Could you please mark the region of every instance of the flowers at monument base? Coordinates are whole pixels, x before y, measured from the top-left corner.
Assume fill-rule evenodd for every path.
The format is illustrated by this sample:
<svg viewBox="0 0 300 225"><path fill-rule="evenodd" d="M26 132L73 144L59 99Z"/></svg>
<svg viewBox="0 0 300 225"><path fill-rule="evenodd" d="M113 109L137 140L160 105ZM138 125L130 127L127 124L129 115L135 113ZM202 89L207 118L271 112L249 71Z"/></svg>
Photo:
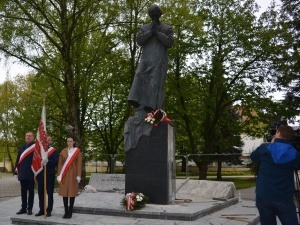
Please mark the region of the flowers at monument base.
<svg viewBox="0 0 300 225"><path fill-rule="evenodd" d="M131 192L133 193L127 193L125 197L122 199L121 204L122 205L126 207L126 210L137 210L143 208L149 202L149 198L144 195L141 193L135 192Z"/></svg>
<svg viewBox="0 0 300 225"><path fill-rule="evenodd" d="M97 191L95 187L94 189L94 187L90 185L86 185L84 188L85 192L88 193L96 193Z"/></svg>
<svg viewBox="0 0 300 225"><path fill-rule="evenodd" d="M164 121L169 123L173 122L168 118L167 119L167 115L166 112L160 109L159 109L157 110L156 110L146 114L145 122L147 122L154 125L154 126L158 126L159 123Z"/></svg>

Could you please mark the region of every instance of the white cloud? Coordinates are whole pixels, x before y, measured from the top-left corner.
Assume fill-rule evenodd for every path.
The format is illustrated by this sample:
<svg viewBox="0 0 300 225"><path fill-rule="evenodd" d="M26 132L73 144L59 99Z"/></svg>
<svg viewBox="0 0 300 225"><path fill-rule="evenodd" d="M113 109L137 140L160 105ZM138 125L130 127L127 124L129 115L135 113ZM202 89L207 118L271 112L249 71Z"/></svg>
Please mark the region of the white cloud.
<svg viewBox="0 0 300 225"><path fill-rule="evenodd" d="M270 5L272 1L273 0L255 0L257 4L261 7L260 9L260 13L264 12ZM280 5L281 3L281 1L279 0L274 0L277 5Z"/></svg>

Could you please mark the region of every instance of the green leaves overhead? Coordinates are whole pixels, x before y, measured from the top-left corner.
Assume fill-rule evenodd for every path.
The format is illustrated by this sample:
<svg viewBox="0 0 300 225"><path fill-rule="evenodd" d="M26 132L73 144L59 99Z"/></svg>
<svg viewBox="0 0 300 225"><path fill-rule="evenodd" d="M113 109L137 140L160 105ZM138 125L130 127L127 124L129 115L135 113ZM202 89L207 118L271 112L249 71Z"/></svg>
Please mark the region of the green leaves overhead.
<svg viewBox="0 0 300 225"><path fill-rule="evenodd" d="M161 18L162 22L173 26L175 41L173 48L169 49L169 71L166 87L166 110L168 117L176 121L176 135L177 151L183 153L213 153L217 150L224 151L240 144L240 140L236 138L242 131L258 136L263 134L266 125L275 114L285 114L291 118L294 114L294 110L287 110L287 105L276 103L269 96L294 81L298 54L296 50L291 54L290 49L298 44L291 30L297 28L297 22L293 26L286 22L287 17L281 17L272 6L257 19L258 7L254 0L205 0L199 1L171 0L162 2L161 7L163 14ZM92 155L89 150L107 154L123 153L123 126L133 110L127 103L128 92L140 57L140 49L135 40L139 26L149 22L148 9L155 1L143 0L102 1L94 0L73 1L69 0L2 0L0 4L0 51L8 57L12 57L34 69L34 79L28 78L32 86L27 90L47 94L49 109L49 131L56 136L58 145L63 146L63 138L67 132L65 126L69 124L85 154ZM236 114L237 108L249 119L242 124ZM23 118L32 119L32 114L23 112ZM197 165L202 168L201 162L197 160ZM40 100L35 96L35 103Z"/></svg>

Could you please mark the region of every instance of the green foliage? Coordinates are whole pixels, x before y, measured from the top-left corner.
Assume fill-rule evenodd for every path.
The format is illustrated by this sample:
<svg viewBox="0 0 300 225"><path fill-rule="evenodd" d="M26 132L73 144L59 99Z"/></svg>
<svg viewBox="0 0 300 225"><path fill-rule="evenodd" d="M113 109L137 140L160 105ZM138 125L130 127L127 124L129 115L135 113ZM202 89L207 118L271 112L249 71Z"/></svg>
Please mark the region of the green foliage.
<svg viewBox="0 0 300 225"><path fill-rule="evenodd" d="M299 13L300 7L299 1L295 0L282 0L281 17L282 21L281 26L288 30L286 36L287 36L285 45L287 45L286 51L284 55L280 59L285 61L285 64L279 64L279 69L281 73L278 81L279 87L288 89L288 91L283 102L286 106L286 108L289 112L291 116L295 115L299 115L300 91L299 85L300 83L299 74L300 76L300 51L299 53L300 45L300 25L300 17Z"/></svg>
<svg viewBox="0 0 300 225"><path fill-rule="evenodd" d="M234 146L242 146L239 135L245 132L252 135L262 136L266 128L259 123L269 123L269 115L274 113L279 104L273 103L268 95L276 90L271 85L275 80L273 75L267 68L274 68L274 52L279 55L282 51L280 46L281 40L277 37L285 32L276 27L275 15L270 12L258 21L256 17L257 6L253 0L243 2L230 0L217 1L205 0L185 4L190 6L185 11L175 7L179 4L182 9L183 1L168 9L175 14L170 18L174 20L180 16L180 25L174 29L176 36L176 44L170 52L171 64L167 90L170 97L167 103L167 112L170 118L176 120L177 132L180 136L177 140L177 148L180 153L203 153L208 154L227 151ZM193 159L205 177L207 165L194 156ZM242 123L239 119L234 119L235 110L247 117L247 121ZM190 19L199 22L191 28L189 23L184 23ZM269 23L263 23L269 19Z"/></svg>
<svg viewBox="0 0 300 225"><path fill-rule="evenodd" d="M46 94L47 120L47 130L53 137L55 147L62 149L65 145L65 137L68 132L74 133L86 160L104 160L110 162L111 155L123 153L123 131L125 122L134 110L127 102L128 92L135 73L141 52L135 41L139 26L149 22L148 7L156 1L144 0L98 1L94 0L70 1L38 1L4 0L0 2L1 19L0 28L0 50L7 57L12 57L35 70L31 75L0 85L1 105L1 112L0 128L4 138L1 144L16 149L23 141L25 130L36 130L40 116L43 99ZM270 96L293 82L298 72L297 62L299 61L297 32L293 33L291 29L299 30L297 26L297 11L288 6L280 15L271 7L257 19L258 7L254 0L237 1L233 0L215 0L187 1L182 0L168 2L162 5L162 22L171 25L174 31L175 41L174 46L169 51L169 71L166 87L166 114L176 123L176 152L182 154L238 152L242 145L240 134L244 133L254 136L262 136L267 129L266 125L279 115L289 118L295 115L297 107L293 99L285 104L274 102ZM192 157L202 174L206 174L207 165L197 157ZM296 92L299 85L295 85L290 91ZM293 0L286 0L287 6L292 4ZM66 128L67 124L73 127L69 132ZM247 119L241 122L240 115ZM291 14L293 20L288 19Z"/></svg>
<svg viewBox="0 0 300 225"><path fill-rule="evenodd" d="M254 187L256 186L256 179L254 178L238 179L239 178L232 180L234 182L236 189L244 189Z"/></svg>
<svg viewBox="0 0 300 225"><path fill-rule="evenodd" d="M7 144L12 147L18 147L24 143L25 131L31 131L36 132L39 122L41 114L42 107L42 96L37 96L32 87L32 81L34 80L34 76L30 75L27 77L18 76L14 82L10 81L6 81L4 84L0 85L1 105L2 105L0 113L1 113L1 130L5 137L5 145ZM32 101L33 97L37 101ZM24 117L26 118L24 121Z"/></svg>
<svg viewBox="0 0 300 225"><path fill-rule="evenodd" d="M255 178L237 178L231 177L233 178L223 178L222 181L234 182L235 187L237 190L241 189L245 189L249 188L254 187L256 186L256 182Z"/></svg>
<svg viewBox="0 0 300 225"><path fill-rule="evenodd" d="M247 164L247 167L249 167L252 174L256 176L257 176L259 171L260 165L260 163L257 163L251 162Z"/></svg>

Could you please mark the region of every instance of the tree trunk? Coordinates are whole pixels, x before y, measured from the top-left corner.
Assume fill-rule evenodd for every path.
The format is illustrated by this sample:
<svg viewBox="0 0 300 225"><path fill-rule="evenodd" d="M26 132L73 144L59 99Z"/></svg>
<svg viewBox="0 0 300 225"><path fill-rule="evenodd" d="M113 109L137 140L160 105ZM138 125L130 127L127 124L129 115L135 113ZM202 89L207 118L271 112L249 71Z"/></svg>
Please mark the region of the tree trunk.
<svg viewBox="0 0 300 225"><path fill-rule="evenodd" d="M207 161L202 161L199 168L199 180L205 180L207 179L207 175L208 165Z"/></svg>
<svg viewBox="0 0 300 225"><path fill-rule="evenodd" d="M222 167L222 160L220 156L218 156L218 163L217 161L218 166L217 171L217 180L222 180L222 173L221 175Z"/></svg>

